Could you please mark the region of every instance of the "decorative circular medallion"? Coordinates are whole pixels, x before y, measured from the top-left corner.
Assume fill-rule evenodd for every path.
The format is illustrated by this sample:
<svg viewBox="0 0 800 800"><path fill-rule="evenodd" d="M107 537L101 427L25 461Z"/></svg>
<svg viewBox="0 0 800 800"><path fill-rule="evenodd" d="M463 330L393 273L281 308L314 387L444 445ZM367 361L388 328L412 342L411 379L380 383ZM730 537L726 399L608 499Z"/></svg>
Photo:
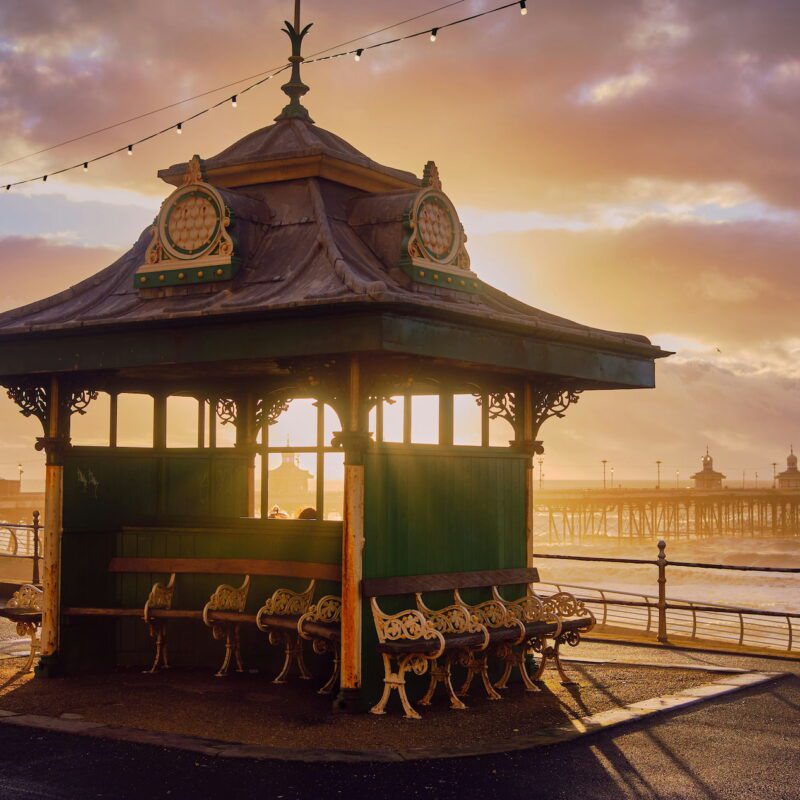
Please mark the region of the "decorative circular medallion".
<svg viewBox="0 0 800 800"><path fill-rule="evenodd" d="M454 206L442 192L431 189L421 194L416 203L415 215L417 236L421 248L427 258L442 264L451 263L455 258L462 243L461 226Z"/></svg>
<svg viewBox="0 0 800 800"><path fill-rule="evenodd" d="M165 249L172 257L184 260L196 258L209 251L216 243L220 235L223 213L222 199L212 188L195 184L186 186L174 193L160 217L159 224L161 240Z"/></svg>

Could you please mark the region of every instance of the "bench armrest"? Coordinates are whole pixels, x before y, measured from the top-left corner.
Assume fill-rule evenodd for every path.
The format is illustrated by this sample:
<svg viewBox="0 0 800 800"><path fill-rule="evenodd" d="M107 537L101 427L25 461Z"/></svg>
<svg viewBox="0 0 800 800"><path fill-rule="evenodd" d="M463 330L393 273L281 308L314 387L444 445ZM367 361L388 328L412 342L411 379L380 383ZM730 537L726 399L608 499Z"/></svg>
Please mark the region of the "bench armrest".
<svg viewBox="0 0 800 800"><path fill-rule="evenodd" d="M545 609L555 614L561 620L578 617L587 617L591 619L591 623L586 628L582 629L585 633L589 631L596 625L596 620L594 614L586 607L584 602L580 600L570 593L562 591L547 597L538 597L542 602Z"/></svg>
<svg viewBox="0 0 800 800"><path fill-rule="evenodd" d="M286 588L278 588L259 610L256 617L256 623L260 630L264 630L261 624L261 615L303 615L308 609L314 594L316 581L312 579L306 589L300 593Z"/></svg>
<svg viewBox="0 0 800 800"><path fill-rule="evenodd" d="M153 586L144 607L143 614L144 620L150 622L150 610L167 610L171 609L174 595L174 590L176 574L172 573L166 586L158 581Z"/></svg>
<svg viewBox="0 0 800 800"><path fill-rule="evenodd" d="M523 623L544 622L556 625L555 637L561 634L561 620L544 602L541 598L531 594L512 600L506 600L500 593L496 586L492 588L493 597L502 604L517 618Z"/></svg>
<svg viewBox="0 0 800 800"><path fill-rule="evenodd" d="M203 620L206 625L213 627L214 623L208 617L209 612L218 611L224 611L243 612L245 608L250 584L250 576L246 575L240 588L224 584L219 585L204 607L202 613Z"/></svg>
<svg viewBox="0 0 800 800"><path fill-rule="evenodd" d="M31 584L23 584L19 589L14 592L8 602L6 607L29 611L42 611L43 591L37 587Z"/></svg>
<svg viewBox="0 0 800 800"><path fill-rule="evenodd" d="M484 638L484 643L481 649L485 649L489 643L489 634L486 628L470 610L463 605L455 604L441 609L433 610L424 603L421 593L416 593L417 608L431 625L442 634L481 633Z"/></svg>
<svg viewBox="0 0 800 800"><path fill-rule="evenodd" d="M392 615L385 614L379 607L374 596L371 600L371 606L377 634L380 642L400 641L437 640L439 646L436 652L426 655L426 658L435 659L443 654L445 647L445 640L442 634L429 623L423 613L415 609L408 609Z"/></svg>
<svg viewBox="0 0 800 800"><path fill-rule="evenodd" d="M340 624L342 603L340 597L332 595L325 595L318 602L310 606L307 611L298 621L298 633L302 638L307 640L313 638L304 631L304 626L307 622L327 624Z"/></svg>

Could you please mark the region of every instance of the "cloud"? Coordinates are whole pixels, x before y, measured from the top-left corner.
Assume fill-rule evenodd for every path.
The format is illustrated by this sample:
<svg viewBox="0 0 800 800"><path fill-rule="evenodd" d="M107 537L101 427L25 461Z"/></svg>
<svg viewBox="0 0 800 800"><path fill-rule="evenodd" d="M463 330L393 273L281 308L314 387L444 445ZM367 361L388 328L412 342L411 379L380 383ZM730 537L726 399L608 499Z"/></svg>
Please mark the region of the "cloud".
<svg viewBox="0 0 800 800"><path fill-rule="evenodd" d="M615 467L616 479L652 477L655 484L657 458L662 461L663 483L674 485L676 470L680 472L681 485L687 485L689 475L700 468L700 459L708 444L718 468L735 484L745 469L749 483L757 470L762 481L772 476L771 461L783 464L791 441L797 441L800 434L796 411L800 377L788 379L774 373L744 377L701 359L659 362L655 390L586 393L562 420L550 420L539 433L545 444L545 474L552 479L578 477L596 479L602 476L601 458Z"/></svg>
<svg viewBox="0 0 800 800"><path fill-rule="evenodd" d="M654 334L660 332L697 341L702 346L739 351L746 349L755 356L757 349L800 336L797 313L800 302L800 273L797 269L797 254L800 250L800 228L795 224L760 221L709 224L659 221L646 221L620 229L555 229L472 237L469 243L473 263L483 278L536 305L597 326Z"/></svg>

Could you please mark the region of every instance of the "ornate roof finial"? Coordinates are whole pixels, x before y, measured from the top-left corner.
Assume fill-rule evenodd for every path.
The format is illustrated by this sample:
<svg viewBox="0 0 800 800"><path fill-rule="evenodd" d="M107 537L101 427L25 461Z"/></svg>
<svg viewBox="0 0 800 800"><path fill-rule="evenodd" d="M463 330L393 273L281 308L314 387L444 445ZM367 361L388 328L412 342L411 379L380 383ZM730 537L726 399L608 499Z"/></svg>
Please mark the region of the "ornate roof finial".
<svg viewBox="0 0 800 800"><path fill-rule="evenodd" d="M287 119L298 119L313 122L306 108L301 104L300 99L309 91L309 87L302 82L300 75L300 65L304 59L301 54L302 44L303 39L313 25L310 23L301 29L300 24L300 0L295 0L295 7L294 24L285 20L285 26L282 30L289 36L292 46L292 55L288 58L292 66L290 80L281 87L284 93L290 98L290 102L285 106L276 121Z"/></svg>
<svg viewBox="0 0 800 800"><path fill-rule="evenodd" d="M431 187L440 191L442 190L442 185L437 165L433 160L429 160L424 167L423 178L423 185Z"/></svg>
<svg viewBox="0 0 800 800"><path fill-rule="evenodd" d="M205 177L203 173L203 167L202 160L199 155L195 154L187 165L187 170L184 176L183 185L187 185L191 183L196 183L204 181Z"/></svg>

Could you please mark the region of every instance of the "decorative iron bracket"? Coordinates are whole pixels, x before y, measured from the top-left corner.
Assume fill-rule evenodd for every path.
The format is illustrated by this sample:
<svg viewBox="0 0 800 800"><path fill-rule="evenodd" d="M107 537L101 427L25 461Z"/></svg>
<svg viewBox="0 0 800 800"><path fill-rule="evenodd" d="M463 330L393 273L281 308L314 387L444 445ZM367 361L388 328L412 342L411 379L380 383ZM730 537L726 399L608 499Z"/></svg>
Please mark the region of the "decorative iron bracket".
<svg viewBox="0 0 800 800"><path fill-rule="evenodd" d="M552 417L563 418L568 408L578 401L582 390L577 388L568 388L547 383L532 387L532 437L536 438L543 423Z"/></svg>

